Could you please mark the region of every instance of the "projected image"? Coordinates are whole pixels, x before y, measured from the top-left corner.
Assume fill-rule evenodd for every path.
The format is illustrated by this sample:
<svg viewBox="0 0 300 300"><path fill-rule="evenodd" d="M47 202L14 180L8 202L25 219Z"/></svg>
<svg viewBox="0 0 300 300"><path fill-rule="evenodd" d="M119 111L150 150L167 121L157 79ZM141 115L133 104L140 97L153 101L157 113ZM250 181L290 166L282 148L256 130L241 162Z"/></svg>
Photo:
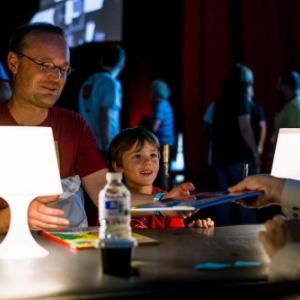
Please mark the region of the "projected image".
<svg viewBox="0 0 300 300"><path fill-rule="evenodd" d="M69 47L75 47L90 42L96 42L109 41L116 42L122 40L122 27L123 5L123 0L40 0L40 8L30 21L32 23L42 21L46 21L61 27L65 32Z"/></svg>

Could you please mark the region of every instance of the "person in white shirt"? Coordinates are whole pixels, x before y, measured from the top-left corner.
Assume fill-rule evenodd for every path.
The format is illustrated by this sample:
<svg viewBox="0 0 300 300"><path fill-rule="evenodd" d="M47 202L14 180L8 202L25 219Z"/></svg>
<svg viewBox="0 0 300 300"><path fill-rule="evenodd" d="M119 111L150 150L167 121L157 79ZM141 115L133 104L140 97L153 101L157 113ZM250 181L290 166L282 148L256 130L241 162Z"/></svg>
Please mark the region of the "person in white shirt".
<svg viewBox="0 0 300 300"><path fill-rule="evenodd" d="M122 88L121 83L117 78L120 73L123 69L125 65L125 50L120 45L112 44L106 47L103 52L101 58L101 70L87 78L82 84L79 92L78 105L78 111L88 123L96 137L99 150L105 155L110 142L120 131L120 113L122 106Z"/></svg>

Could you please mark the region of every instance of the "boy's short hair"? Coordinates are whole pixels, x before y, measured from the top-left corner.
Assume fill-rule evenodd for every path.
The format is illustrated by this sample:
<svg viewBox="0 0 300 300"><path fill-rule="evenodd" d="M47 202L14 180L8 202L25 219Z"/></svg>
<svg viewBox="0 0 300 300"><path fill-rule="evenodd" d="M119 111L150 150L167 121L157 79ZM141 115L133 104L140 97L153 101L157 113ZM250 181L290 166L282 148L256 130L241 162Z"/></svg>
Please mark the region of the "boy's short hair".
<svg viewBox="0 0 300 300"><path fill-rule="evenodd" d="M123 129L120 133L116 135L110 143L109 148L107 154L107 158L110 170L113 171L112 164L115 163L118 167L123 167L123 156L124 152L129 150L136 145L138 150L142 149L146 141L152 146L156 147L158 151L158 155L160 155L160 145L158 140L156 136L150 131L141 126L136 127Z"/></svg>

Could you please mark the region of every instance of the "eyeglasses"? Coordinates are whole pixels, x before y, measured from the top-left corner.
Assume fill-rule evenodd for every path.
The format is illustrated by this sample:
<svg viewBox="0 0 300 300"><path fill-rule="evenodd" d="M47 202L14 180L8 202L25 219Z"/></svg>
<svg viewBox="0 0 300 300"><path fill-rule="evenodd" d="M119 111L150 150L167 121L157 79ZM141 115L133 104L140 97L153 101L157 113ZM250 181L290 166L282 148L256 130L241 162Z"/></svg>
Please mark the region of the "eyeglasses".
<svg viewBox="0 0 300 300"><path fill-rule="evenodd" d="M46 72L44 73L49 73L55 69L58 68L61 75L66 77L73 71L75 71L69 66L62 66L64 67L56 66L54 63L50 62L38 62L36 61L32 58L28 56L21 52L15 52L18 56L22 56L26 58L34 63L40 67L41 71Z"/></svg>

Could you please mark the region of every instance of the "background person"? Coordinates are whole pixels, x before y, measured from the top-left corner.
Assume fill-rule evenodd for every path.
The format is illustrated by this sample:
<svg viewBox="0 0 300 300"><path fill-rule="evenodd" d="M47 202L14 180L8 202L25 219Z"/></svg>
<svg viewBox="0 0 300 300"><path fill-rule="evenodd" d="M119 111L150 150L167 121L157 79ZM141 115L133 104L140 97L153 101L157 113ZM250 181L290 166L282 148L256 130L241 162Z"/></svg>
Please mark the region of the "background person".
<svg viewBox="0 0 300 300"><path fill-rule="evenodd" d="M279 131L280 128L300 128L300 77L298 73L294 71L289 71L281 73L278 79L278 84L277 88L280 106L279 113L275 116L274 133L271 141L273 144L273 149L272 154L274 154L275 149Z"/></svg>
<svg viewBox="0 0 300 300"><path fill-rule="evenodd" d="M126 60L125 50L119 45L113 44L107 46L104 50L101 57L101 70L87 78L82 84L79 92L78 103L78 111L88 123L96 137L99 149L105 156L111 141L115 135L119 133L120 129L120 113L122 106L122 88L121 83L117 78L118 76L125 66L125 58Z"/></svg>
<svg viewBox="0 0 300 300"><path fill-rule="evenodd" d="M248 88L253 85L254 80L252 71L247 66L240 64L235 64L230 70L222 86L222 90L220 95L216 100L214 106L212 129L212 162L214 170L215 185L215 189L220 191L225 190L230 186L242 180L244 165L248 164L249 174L257 174L260 160L253 130L251 123L251 103L249 95ZM236 224L240 224L257 223L257 212L246 210L232 203L226 203L215 207L215 214L214 219L217 226Z"/></svg>
<svg viewBox="0 0 300 300"><path fill-rule="evenodd" d="M10 79L7 73L6 72L4 67L1 61L0 62L0 104L6 101L10 98L12 94L12 90L10 84Z"/></svg>
<svg viewBox="0 0 300 300"><path fill-rule="evenodd" d="M164 80L157 79L152 82L150 90L150 97L153 106L151 118L151 130L155 135L158 139L161 146L161 157L163 157L163 145L169 145L169 162L175 158L177 149L176 150L175 135L174 118L173 109L169 100L170 95L171 91L168 85ZM159 172L155 180L155 185L163 187L170 184L165 182L164 173L164 169L163 160L160 160L160 167Z"/></svg>

